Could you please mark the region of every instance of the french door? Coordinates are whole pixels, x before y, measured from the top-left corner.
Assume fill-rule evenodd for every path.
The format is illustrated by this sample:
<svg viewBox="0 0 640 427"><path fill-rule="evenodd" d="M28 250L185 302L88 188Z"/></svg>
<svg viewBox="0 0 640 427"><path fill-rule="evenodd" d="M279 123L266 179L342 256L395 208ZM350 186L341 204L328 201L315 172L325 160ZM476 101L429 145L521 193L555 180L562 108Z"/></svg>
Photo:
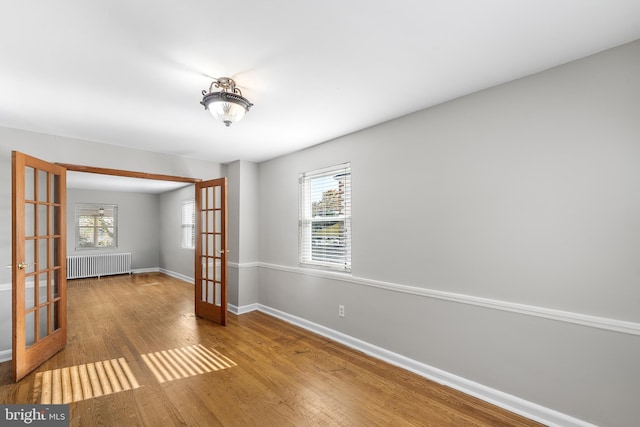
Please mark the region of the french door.
<svg viewBox="0 0 640 427"><path fill-rule="evenodd" d="M222 325L226 325L227 301L227 182L225 177L213 180L196 183L196 195L195 199L196 211L196 239L195 262L195 315L214 321Z"/></svg>
<svg viewBox="0 0 640 427"><path fill-rule="evenodd" d="M66 169L13 150L12 158L12 346L13 379L17 382L63 348L66 344L67 336L66 299Z"/></svg>

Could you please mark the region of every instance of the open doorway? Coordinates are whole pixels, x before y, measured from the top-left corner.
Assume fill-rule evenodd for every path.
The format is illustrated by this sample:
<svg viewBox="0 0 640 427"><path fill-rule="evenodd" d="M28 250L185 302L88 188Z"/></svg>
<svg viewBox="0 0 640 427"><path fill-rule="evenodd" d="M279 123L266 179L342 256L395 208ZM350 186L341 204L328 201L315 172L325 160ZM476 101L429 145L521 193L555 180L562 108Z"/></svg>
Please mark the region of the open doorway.
<svg viewBox="0 0 640 427"><path fill-rule="evenodd" d="M161 200L156 209L152 206L149 214L145 215L143 207L139 200L129 201L129 220L135 220L137 227L130 227L131 233L146 224L147 219L162 214L161 224L152 225L158 232L154 236L159 243L151 242L151 248L159 247L161 259L148 265L164 266L163 272L190 282L194 284L195 315L226 325L227 298L227 179L222 178L205 181L198 179L74 165L63 165L67 170L67 188L71 179L71 186L81 187L88 186L90 180L101 183L103 188L135 190L158 194ZM189 254L186 260L187 265L193 266L193 274L185 276L175 272L168 263L181 258L168 248L176 248L181 239L180 235L183 219L171 217L179 212L184 213L184 199L193 197L194 232L194 244L191 252L179 251L179 255ZM105 212L105 208L100 207L98 199L93 200L99 210ZM96 197L95 190L88 190L92 197ZM67 213L67 225L72 220ZM77 224L73 223L69 229L75 228ZM76 173L85 174L76 177ZM168 257L165 252L171 252ZM169 244L162 243L169 240Z"/></svg>
<svg viewBox="0 0 640 427"><path fill-rule="evenodd" d="M99 174L120 177L175 181L195 184L195 215L194 296L194 310L196 315L226 325L227 239L227 179L223 178L206 181L194 179L79 166L54 164L13 150L12 157L12 334L13 338L12 359L14 381L18 381L66 345L67 330L66 309L66 264L68 204L66 178L69 171ZM107 208L97 208L98 213L106 212ZM132 210L138 208L134 202Z"/></svg>
<svg viewBox="0 0 640 427"><path fill-rule="evenodd" d="M74 265L69 267L68 275L70 279L92 276L95 272L83 271L84 260L91 256L109 255L109 262L114 268L110 274L124 273L128 264L136 272L164 271L177 278L187 280L194 278L194 247L181 244L181 204L195 201L195 183L75 171L71 170L67 173L67 254ZM98 224L92 223L92 213L96 215L95 221L99 221L105 226L96 231Z"/></svg>

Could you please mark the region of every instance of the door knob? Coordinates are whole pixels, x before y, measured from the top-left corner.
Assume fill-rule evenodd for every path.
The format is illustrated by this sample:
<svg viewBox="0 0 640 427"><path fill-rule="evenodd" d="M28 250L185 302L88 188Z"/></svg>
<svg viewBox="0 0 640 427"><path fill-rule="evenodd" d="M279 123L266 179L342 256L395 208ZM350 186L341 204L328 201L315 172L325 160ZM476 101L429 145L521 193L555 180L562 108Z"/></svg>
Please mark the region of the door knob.
<svg viewBox="0 0 640 427"><path fill-rule="evenodd" d="M24 269L29 267L33 265L35 265L35 263L33 264L28 264L23 262L19 262L17 267L19 268L17 269Z"/></svg>

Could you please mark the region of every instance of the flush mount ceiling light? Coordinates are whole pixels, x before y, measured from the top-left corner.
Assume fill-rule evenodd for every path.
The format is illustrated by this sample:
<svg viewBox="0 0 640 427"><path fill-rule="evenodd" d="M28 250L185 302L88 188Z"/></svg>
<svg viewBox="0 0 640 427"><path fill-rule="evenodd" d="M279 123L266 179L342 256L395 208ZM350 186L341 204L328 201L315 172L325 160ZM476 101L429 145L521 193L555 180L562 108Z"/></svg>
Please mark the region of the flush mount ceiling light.
<svg viewBox="0 0 640 427"><path fill-rule="evenodd" d="M214 80L211 84L207 93L206 89L202 91L203 98L200 103L217 119L221 121L228 127L233 123L237 122L243 118L246 113L254 105L242 96L240 89L237 88L234 80L227 77L221 77ZM214 92L214 88L221 89Z"/></svg>

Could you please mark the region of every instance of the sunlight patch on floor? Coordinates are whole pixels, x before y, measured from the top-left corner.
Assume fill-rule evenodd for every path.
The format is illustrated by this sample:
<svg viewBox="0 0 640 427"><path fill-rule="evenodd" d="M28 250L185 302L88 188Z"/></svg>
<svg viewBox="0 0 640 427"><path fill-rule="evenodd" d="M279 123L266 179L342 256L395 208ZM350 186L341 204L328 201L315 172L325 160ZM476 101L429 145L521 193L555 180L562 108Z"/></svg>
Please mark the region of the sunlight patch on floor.
<svg viewBox="0 0 640 427"><path fill-rule="evenodd" d="M108 360L36 373L34 393L40 395L34 400L42 404L65 404L111 394L127 390L139 388L140 386L124 358Z"/></svg>
<svg viewBox="0 0 640 427"><path fill-rule="evenodd" d="M215 350L210 350L200 344L176 349L144 354L142 358L160 383L212 372L237 366L237 364L225 356Z"/></svg>

